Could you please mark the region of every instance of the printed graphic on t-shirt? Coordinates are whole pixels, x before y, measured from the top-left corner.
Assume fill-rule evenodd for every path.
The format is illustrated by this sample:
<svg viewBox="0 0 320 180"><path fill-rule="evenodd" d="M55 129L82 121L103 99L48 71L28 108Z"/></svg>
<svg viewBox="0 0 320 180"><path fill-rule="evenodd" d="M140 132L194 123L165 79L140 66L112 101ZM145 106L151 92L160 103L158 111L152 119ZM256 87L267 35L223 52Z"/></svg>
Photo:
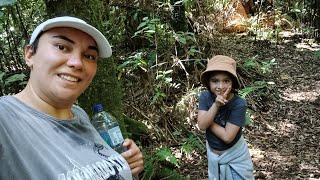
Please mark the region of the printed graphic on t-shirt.
<svg viewBox="0 0 320 180"><path fill-rule="evenodd" d="M101 158L101 160L95 162L84 166L79 164L73 160L69 158L69 163L73 164L73 168L65 173L59 174L58 176L58 180L67 180L71 179L84 180L94 179L101 180L124 180L124 178L118 173L121 171L125 170L126 166L126 163L124 159L118 154L111 154L113 155L109 156L106 154L110 154L110 150L100 144L94 144L93 151L98 154Z"/></svg>

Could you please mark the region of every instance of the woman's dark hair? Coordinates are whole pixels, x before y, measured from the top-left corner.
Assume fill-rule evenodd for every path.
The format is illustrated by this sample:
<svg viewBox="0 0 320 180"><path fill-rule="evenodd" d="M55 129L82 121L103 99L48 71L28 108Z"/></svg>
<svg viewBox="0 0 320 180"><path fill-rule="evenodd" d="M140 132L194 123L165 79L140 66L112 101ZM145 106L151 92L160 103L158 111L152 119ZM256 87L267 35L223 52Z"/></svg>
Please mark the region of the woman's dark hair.
<svg viewBox="0 0 320 180"><path fill-rule="evenodd" d="M37 50L39 42L40 37L41 37L44 32L45 31L41 31L32 44L30 44L30 45L32 49L32 53L35 54Z"/></svg>

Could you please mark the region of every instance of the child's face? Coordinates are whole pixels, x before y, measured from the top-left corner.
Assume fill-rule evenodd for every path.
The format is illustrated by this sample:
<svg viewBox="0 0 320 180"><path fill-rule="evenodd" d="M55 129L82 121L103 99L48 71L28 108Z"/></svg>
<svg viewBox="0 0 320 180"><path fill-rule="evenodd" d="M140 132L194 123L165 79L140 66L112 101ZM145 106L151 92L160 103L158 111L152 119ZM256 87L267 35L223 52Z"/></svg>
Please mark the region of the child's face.
<svg viewBox="0 0 320 180"><path fill-rule="evenodd" d="M209 79L209 83L210 91L216 95L216 96L221 95L225 94L224 93L229 87L232 88L232 79L228 73L226 72L215 72Z"/></svg>

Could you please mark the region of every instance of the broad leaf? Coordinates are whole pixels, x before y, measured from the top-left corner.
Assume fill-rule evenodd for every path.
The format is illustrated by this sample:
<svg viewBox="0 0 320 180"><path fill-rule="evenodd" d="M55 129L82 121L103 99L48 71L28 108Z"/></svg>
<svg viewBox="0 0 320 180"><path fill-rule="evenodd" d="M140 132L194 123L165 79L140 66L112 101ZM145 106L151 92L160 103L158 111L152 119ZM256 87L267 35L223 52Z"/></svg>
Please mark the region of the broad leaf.
<svg viewBox="0 0 320 180"><path fill-rule="evenodd" d="M15 82L19 81L23 81L25 79L26 75L22 73L20 74L15 74L9 77L5 80L5 85L7 86Z"/></svg>

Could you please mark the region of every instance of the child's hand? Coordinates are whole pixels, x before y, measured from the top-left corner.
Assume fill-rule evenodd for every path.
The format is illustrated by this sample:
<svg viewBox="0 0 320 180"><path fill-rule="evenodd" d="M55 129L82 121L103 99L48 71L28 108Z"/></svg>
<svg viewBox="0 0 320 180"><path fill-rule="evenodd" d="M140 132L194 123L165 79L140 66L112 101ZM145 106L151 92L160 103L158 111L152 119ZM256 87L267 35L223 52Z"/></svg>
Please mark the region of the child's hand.
<svg viewBox="0 0 320 180"><path fill-rule="evenodd" d="M230 85L222 95L221 96L221 91L218 95L217 93L217 96L215 100L215 104L219 107L223 106L224 105L228 102L227 98L231 90L231 89Z"/></svg>

